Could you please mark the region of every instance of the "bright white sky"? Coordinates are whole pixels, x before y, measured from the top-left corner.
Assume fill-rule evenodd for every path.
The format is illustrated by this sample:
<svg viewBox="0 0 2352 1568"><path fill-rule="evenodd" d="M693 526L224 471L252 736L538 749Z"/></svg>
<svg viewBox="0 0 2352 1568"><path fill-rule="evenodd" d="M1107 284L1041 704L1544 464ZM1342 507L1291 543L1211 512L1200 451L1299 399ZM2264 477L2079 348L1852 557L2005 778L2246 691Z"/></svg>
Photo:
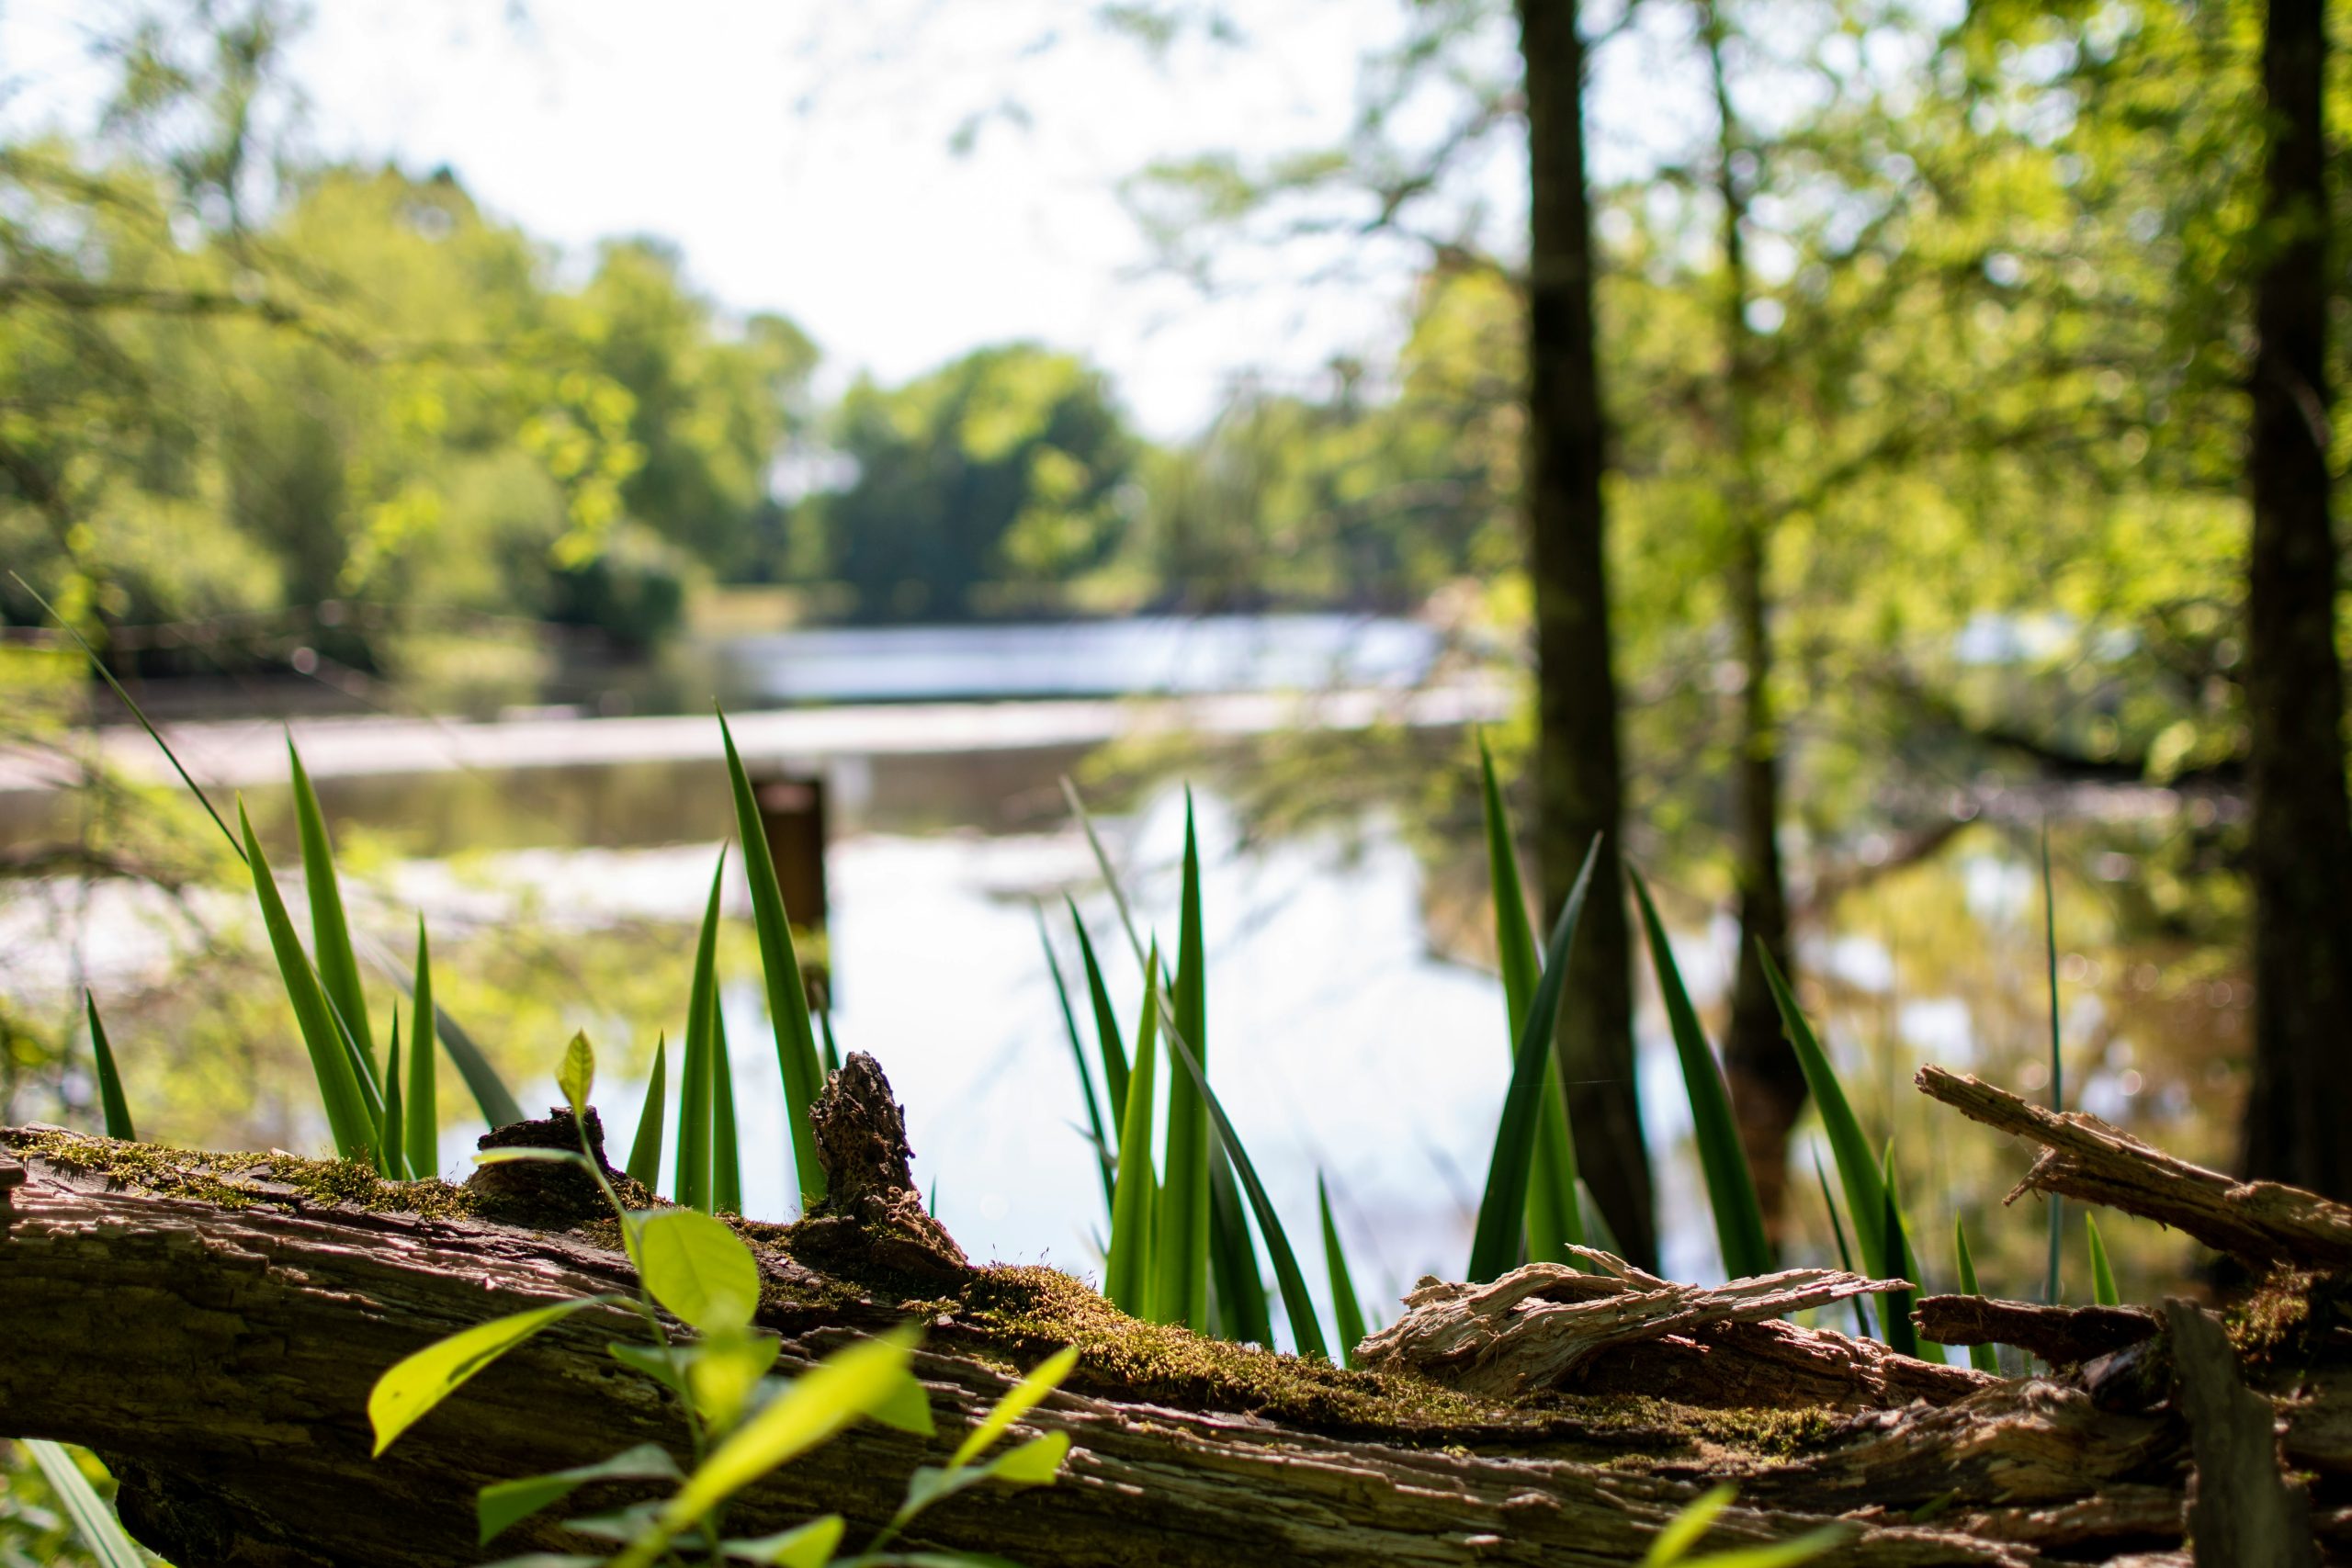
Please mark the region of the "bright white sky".
<svg viewBox="0 0 2352 1568"><path fill-rule="evenodd" d="M1199 428L1239 376L1305 382L1337 353L1378 355L1396 341L1406 277L1396 266L1374 266L1372 279L1307 283L1268 262L1263 285L1216 301L1149 265L1146 241L1116 196L1117 182L1151 161L1219 147L1261 152L1332 143L1347 128L1356 101L1358 60L1397 23L1382 0L1268 0L1237 7L1253 29L1246 48L1182 45L1163 60L1098 25L1090 0L876 0L822 6L766 0L319 0L294 57L311 152L454 167L484 205L579 261L601 237L646 232L677 243L696 282L729 307L790 314L826 351L829 390L861 370L901 380L982 343L1028 337L1084 353L1106 367L1144 430L1165 439ZM86 57L87 10L76 0L0 0L0 60L19 93L12 112L72 115L104 80ZM991 117L967 154L954 149L958 126L1004 103L1027 111L1029 124ZM1506 174L1496 201L1514 201Z"/></svg>

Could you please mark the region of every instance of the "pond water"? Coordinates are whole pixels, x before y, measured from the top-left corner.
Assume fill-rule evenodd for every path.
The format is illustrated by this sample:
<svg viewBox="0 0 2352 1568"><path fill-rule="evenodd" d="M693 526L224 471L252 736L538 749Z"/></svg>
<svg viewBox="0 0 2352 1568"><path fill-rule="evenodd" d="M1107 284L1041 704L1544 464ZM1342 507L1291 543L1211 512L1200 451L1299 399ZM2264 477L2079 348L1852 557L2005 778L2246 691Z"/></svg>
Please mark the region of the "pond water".
<svg viewBox="0 0 2352 1568"><path fill-rule="evenodd" d="M1459 1273L1508 1066L1502 998L1486 961L1484 869L1476 842L1410 831L1401 805L1371 805L1306 830L1269 838L1207 790L1193 799L1204 861L1211 1074L1316 1277L1314 1182L1328 1177L1366 1298L1390 1303L1421 1272ZM1074 897L1129 1017L1141 984L1082 837L1063 818L1057 782L1084 749L1063 746L946 756L842 754L825 762L845 807L830 856L830 951L841 1045L876 1054L907 1107L918 1177L973 1256L1096 1271L1103 1206L1072 1057L1040 945L1039 907L1067 974L1080 975L1063 896ZM589 1027L607 1065L599 1100L610 1128L634 1127L657 1027L677 1034L692 931L728 821L722 774L706 761L329 778L321 786L352 878L354 920L396 948L420 909L432 924L445 994L463 1019L468 986L525 950L575 953L534 970L545 1021L490 1042L526 1106L553 1102L552 1062L569 1028ZM1990 825L1838 898L1803 943L1808 996L1865 1122L1894 1142L1921 1252L1942 1281L1952 1215L1965 1213L1987 1289L2022 1294L2038 1280L2040 1213L2002 1214L1998 1201L2024 1161L1908 1090L1910 1071L1928 1059L2038 1091L2048 1050L2040 884L2029 844ZM2226 1160L2247 994L2226 954L2132 934L2111 823L2094 839L2062 836L2061 863L2105 867L2059 889L2070 1099L2193 1158ZM0 987L25 1008L56 1007L84 977L97 989L137 1099L219 994L187 983L187 919L251 939L251 920L231 889L169 899L123 885L51 883L0 905ZM739 1083L748 1212L783 1218L790 1155L742 887L730 885L724 1005ZM1668 1273L1720 1278L1679 1070L1653 1000L1645 997L1638 1084L1658 1174ZM237 1069L203 1068L209 1113L177 1123L187 1138L323 1144L286 1025L264 1009ZM1128 784L1102 824L1146 924L1171 931L1186 800L1176 774ZM1678 953L1703 1010L1718 1000L1737 931L1672 892ZM2177 1274L2178 1243L2119 1219L2105 1229L2126 1280ZM460 1175L481 1126L445 1074L443 1168ZM1794 1252L1835 1256L1809 1183L1800 1186ZM256 793L260 819L283 823L283 798Z"/></svg>

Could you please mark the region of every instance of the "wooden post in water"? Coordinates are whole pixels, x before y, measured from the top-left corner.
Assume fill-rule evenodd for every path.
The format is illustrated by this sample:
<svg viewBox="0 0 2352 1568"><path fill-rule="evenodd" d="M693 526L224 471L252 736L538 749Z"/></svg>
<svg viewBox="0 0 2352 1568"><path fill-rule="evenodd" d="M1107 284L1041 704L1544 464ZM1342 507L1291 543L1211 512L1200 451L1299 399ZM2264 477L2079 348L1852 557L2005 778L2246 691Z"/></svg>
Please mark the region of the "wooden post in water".
<svg viewBox="0 0 2352 1568"><path fill-rule="evenodd" d="M804 981L812 1007L830 1008L830 964L825 938L828 912L825 853L828 835L827 790L822 773L784 772L754 780L753 791L770 855L799 953Z"/></svg>

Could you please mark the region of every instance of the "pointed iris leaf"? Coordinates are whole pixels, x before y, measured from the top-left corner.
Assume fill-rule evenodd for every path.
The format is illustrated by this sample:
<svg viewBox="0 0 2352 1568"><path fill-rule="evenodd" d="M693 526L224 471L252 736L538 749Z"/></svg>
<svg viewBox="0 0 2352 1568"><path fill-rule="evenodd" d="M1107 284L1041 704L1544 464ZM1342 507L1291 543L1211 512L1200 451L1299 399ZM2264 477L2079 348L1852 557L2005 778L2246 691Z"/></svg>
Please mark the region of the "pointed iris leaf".
<svg viewBox="0 0 2352 1568"><path fill-rule="evenodd" d="M85 1012L90 1033L107 1136L131 1142L137 1137L126 1101L110 1043L99 1018L92 992L85 988Z"/></svg>

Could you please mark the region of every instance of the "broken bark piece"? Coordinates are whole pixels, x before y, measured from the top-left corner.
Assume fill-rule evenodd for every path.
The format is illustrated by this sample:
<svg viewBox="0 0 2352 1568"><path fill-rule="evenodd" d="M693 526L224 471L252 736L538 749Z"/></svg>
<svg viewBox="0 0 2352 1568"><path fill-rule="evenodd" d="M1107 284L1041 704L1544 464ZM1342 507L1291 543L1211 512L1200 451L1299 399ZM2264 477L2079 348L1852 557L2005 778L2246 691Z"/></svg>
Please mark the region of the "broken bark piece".
<svg viewBox="0 0 2352 1568"><path fill-rule="evenodd" d="M2008 1201L2030 1190L2079 1198L2171 1225L2220 1251L2255 1261L2281 1260L2328 1269L2352 1268L2352 1208L2301 1190L2269 1182L2245 1182L2169 1156L2085 1112L2051 1112L1976 1078L1928 1065L1915 1076L1920 1090L1980 1122L2044 1145Z"/></svg>
<svg viewBox="0 0 2352 1568"><path fill-rule="evenodd" d="M1595 1249L1575 1248L1592 1273L1553 1263L1530 1264L1484 1286L1426 1280L1404 1300L1408 1313L1359 1347L1359 1366L1409 1371L1467 1392L1509 1398L1545 1391L1654 1392L1697 1403L1727 1403L1708 1385L1730 1381L1740 1403L1776 1405L1805 1402L1874 1407L1939 1394L1937 1404L1958 1398L1994 1380L1965 1369L1933 1367L1829 1332L1770 1323L1784 1314L1859 1295L1912 1288L1904 1281L1871 1280L1833 1269L1792 1269L1710 1288L1666 1281ZM1713 1371L1706 1365L1713 1355L1743 1357ZM1611 1364L1587 1379L1606 1351Z"/></svg>
<svg viewBox="0 0 2352 1568"><path fill-rule="evenodd" d="M926 1209L912 1182L903 1112L874 1056L854 1051L829 1079L809 1110L819 1162L826 1173L828 1190L790 1232L792 1252L813 1264L853 1278L877 1274L944 1286L967 1278L972 1268L954 1239Z"/></svg>
<svg viewBox="0 0 2352 1568"><path fill-rule="evenodd" d="M512 1160L479 1165L463 1186L485 1218L544 1228L562 1229L611 1215L611 1209L594 1178L574 1164L537 1160ZM576 1154L582 1150L581 1129L569 1108L554 1108L546 1118L513 1122L481 1135L477 1149L541 1148ZM653 1200L637 1183L606 1162L600 1115L592 1105L584 1115L588 1149L605 1179L630 1207L644 1207Z"/></svg>
<svg viewBox="0 0 2352 1568"><path fill-rule="evenodd" d="M2315 1568L2318 1562L2308 1498L2301 1487L2290 1485L2279 1468L2274 1408L2269 1401L2245 1388L2239 1376L2236 1358L2220 1321L2187 1300L2173 1297L2165 1302L2180 1404L2189 1426L2196 1467L2188 1505L2188 1526L2199 1568Z"/></svg>
<svg viewBox="0 0 2352 1568"><path fill-rule="evenodd" d="M1968 1346L2007 1343L2027 1351L2055 1367L2079 1364L2157 1335L2164 1325L2154 1314L2142 1308L2117 1306L2060 1307L1966 1295L1932 1295L1919 1299L1913 1318L1922 1335L1939 1344Z"/></svg>

